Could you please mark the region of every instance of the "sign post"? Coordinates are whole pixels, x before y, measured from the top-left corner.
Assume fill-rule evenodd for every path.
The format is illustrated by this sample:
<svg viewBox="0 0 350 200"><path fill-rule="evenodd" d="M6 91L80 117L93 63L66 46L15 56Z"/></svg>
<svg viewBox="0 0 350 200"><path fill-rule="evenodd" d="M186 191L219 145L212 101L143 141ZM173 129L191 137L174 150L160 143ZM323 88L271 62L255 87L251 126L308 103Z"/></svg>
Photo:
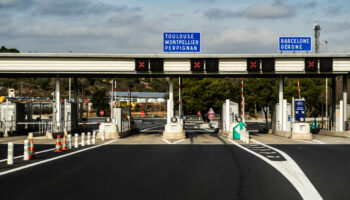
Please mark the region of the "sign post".
<svg viewBox="0 0 350 200"><path fill-rule="evenodd" d="M166 52L200 52L200 33L196 33L184 32L183 33L177 32L165 32L163 35L163 51Z"/></svg>
<svg viewBox="0 0 350 200"><path fill-rule="evenodd" d="M311 41L312 41L311 37L279 37L279 50L280 52L287 51L293 51L291 52L298 51L311 51Z"/></svg>
<svg viewBox="0 0 350 200"><path fill-rule="evenodd" d="M142 117L143 118L145 114L145 112L143 111L141 111L140 114Z"/></svg>
<svg viewBox="0 0 350 200"><path fill-rule="evenodd" d="M295 119L296 121L300 121L300 118L305 118L305 99L296 99L295 102Z"/></svg>

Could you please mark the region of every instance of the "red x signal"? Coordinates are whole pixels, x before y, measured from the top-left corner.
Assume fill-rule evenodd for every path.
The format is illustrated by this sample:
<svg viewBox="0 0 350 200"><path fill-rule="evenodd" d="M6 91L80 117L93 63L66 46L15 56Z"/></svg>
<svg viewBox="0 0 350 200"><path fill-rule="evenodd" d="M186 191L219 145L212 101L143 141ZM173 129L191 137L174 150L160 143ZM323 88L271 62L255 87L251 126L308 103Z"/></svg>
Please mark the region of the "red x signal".
<svg viewBox="0 0 350 200"><path fill-rule="evenodd" d="M143 62L139 61L139 68L145 68L145 64L144 66L145 63L143 60Z"/></svg>
<svg viewBox="0 0 350 200"><path fill-rule="evenodd" d="M250 64L251 64L251 68L254 68L252 67L256 68L256 63L258 62L254 61L256 62L251 61Z"/></svg>
<svg viewBox="0 0 350 200"><path fill-rule="evenodd" d="M200 62L194 62L194 68L200 68Z"/></svg>
<svg viewBox="0 0 350 200"><path fill-rule="evenodd" d="M315 61L308 61L308 66L309 68L314 67Z"/></svg>

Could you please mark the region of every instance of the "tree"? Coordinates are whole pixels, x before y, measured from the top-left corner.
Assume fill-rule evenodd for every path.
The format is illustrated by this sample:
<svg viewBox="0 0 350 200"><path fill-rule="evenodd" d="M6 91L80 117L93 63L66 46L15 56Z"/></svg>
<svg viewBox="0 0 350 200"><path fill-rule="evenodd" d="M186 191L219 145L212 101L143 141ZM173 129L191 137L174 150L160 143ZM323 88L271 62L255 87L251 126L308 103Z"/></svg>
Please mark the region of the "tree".
<svg viewBox="0 0 350 200"><path fill-rule="evenodd" d="M20 51L14 48L6 48L5 46L1 46L0 49L0 53L20 53Z"/></svg>
<svg viewBox="0 0 350 200"><path fill-rule="evenodd" d="M93 92L91 101L93 105L93 108L97 110L96 111L97 116L100 116L100 112L102 109L105 113L106 116L108 112L109 114L110 108L108 97L108 93L106 89L100 89Z"/></svg>

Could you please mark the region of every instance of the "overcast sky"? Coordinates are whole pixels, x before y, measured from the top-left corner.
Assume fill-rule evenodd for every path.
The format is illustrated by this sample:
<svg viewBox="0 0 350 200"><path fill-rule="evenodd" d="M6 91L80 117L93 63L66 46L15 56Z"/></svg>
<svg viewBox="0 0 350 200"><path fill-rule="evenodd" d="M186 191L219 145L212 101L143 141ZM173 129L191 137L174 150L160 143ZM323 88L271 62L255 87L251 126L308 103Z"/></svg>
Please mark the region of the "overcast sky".
<svg viewBox="0 0 350 200"><path fill-rule="evenodd" d="M162 46L163 32L201 32L201 53L278 53L278 36L312 36L314 23L319 23L322 29L320 38L329 42L328 48L329 52L350 52L350 2L346 0L270 0L266 1L252 0L175 0L171 1L157 0L0 0L0 45L18 49L22 52L67 52L71 51L75 53L162 53ZM321 52L326 50L325 43L322 42Z"/></svg>

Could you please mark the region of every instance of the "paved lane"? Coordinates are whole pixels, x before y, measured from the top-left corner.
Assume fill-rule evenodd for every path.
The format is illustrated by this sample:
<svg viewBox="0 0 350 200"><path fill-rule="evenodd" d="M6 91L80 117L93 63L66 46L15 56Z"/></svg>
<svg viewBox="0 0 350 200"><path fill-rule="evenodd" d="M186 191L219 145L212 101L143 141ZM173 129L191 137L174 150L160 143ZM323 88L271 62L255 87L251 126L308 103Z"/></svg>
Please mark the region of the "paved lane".
<svg viewBox="0 0 350 200"><path fill-rule="evenodd" d="M272 145L275 147L283 151L292 157L300 166L324 199L335 199L339 200L344 199L350 199L350 190L348 189L350 182L350 161L349 157L350 153L350 145L314 145Z"/></svg>
<svg viewBox="0 0 350 200"><path fill-rule="evenodd" d="M283 176L262 160L232 145L109 145L77 154L27 169L11 174L0 176L0 199L126 199L240 199L301 199L298 193L293 187Z"/></svg>

